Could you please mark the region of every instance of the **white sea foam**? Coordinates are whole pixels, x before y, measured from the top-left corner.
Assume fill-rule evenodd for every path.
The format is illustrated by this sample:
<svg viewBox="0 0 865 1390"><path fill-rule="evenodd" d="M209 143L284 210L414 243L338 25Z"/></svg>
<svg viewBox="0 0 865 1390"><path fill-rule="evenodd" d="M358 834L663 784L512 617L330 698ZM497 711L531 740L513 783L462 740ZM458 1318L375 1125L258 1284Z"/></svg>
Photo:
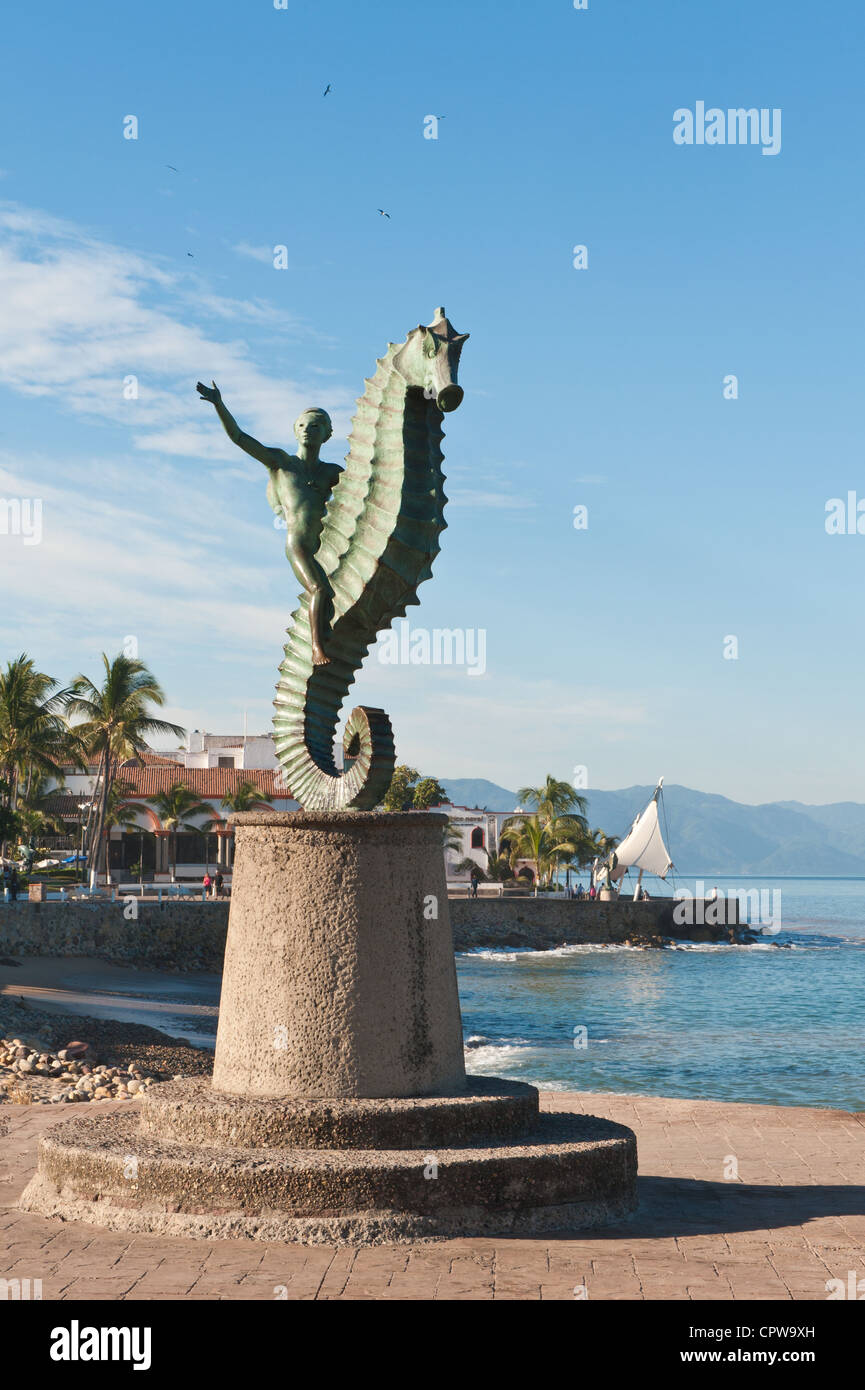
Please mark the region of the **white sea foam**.
<svg viewBox="0 0 865 1390"><path fill-rule="evenodd" d="M517 958L517 950L511 951L498 950L487 948L476 948L471 951L456 953L461 956L491 960L503 962L514 962Z"/></svg>
<svg viewBox="0 0 865 1390"><path fill-rule="evenodd" d="M489 1044L466 1049L467 1061L473 1072L509 1075L508 1068L512 1069L516 1066L527 1064L537 1053L539 1049L533 1046L508 1044Z"/></svg>
<svg viewBox="0 0 865 1390"><path fill-rule="evenodd" d="M497 961L512 962L518 959L544 959L586 954L629 952L641 952L647 948L617 943L580 943L540 949L526 947L500 948L475 948L455 954L461 957L480 958Z"/></svg>

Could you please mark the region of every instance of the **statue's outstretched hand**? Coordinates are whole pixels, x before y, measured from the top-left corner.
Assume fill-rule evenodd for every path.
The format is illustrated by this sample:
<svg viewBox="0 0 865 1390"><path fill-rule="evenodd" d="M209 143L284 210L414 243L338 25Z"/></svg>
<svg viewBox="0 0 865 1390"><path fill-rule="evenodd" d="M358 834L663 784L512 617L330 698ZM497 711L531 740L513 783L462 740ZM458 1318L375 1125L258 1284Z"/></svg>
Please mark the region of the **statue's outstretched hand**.
<svg viewBox="0 0 865 1390"><path fill-rule="evenodd" d="M197 384L197 389L202 400L208 401L216 405L221 401L221 394L214 381L210 388L199 381Z"/></svg>

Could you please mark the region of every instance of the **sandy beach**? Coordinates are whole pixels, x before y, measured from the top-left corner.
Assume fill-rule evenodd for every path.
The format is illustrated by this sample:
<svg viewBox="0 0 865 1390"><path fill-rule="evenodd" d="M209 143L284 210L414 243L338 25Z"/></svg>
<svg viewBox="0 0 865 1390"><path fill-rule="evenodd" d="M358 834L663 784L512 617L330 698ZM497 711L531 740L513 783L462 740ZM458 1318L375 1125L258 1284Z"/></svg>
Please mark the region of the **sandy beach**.
<svg viewBox="0 0 865 1390"><path fill-rule="evenodd" d="M4 999L21 999L40 1014L71 1015L150 1027L198 1046L212 1047L215 1038L220 982L219 974L171 974L167 972L114 964L90 957L29 957L0 960L0 1029Z"/></svg>

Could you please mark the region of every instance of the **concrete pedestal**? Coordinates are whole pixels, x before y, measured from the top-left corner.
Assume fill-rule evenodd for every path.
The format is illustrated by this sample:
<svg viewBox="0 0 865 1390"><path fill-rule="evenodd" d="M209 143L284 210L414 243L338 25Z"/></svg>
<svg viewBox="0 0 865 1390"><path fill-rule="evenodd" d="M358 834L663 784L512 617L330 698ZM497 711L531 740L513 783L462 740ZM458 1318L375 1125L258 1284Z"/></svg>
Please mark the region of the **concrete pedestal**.
<svg viewBox="0 0 865 1390"><path fill-rule="evenodd" d="M465 1085L462 1036L442 848L441 814L383 814L371 812L250 812L232 816L236 837L235 862L213 1081L215 1090L237 1095L296 1097L401 1097L440 1094Z"/></svg>

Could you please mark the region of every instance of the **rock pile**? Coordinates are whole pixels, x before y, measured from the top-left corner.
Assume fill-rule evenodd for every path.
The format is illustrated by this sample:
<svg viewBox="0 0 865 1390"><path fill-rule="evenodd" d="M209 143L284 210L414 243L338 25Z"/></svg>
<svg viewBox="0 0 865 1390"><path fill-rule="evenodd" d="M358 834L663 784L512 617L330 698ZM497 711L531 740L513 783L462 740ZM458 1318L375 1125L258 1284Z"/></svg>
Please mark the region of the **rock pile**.
<svg viewBox="0 0 865 1390"><path fill-rule="evenodd" d="M0 1039L0 1101L42 1104L87 1102L112 1099L131 1100L145 1092L155 1079L151 1072L134 1062L125 1067L88 1062L85 1045L73 1044L56 1052L41 1050L38 1043L31 1045L17 1037Z"/></svg>

